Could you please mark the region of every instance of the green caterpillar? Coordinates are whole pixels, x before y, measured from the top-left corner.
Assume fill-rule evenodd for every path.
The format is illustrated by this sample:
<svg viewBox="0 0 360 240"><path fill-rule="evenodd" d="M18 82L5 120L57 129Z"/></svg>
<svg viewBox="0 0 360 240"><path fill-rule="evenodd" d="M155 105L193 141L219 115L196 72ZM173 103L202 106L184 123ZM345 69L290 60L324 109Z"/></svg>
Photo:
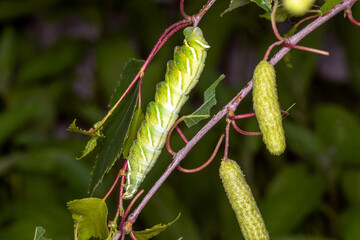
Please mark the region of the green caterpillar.
<svg viewBox="0 0 360 240"><path fill-rule="evenodd" d="M269 62L265 61L261 61L256 67L254 72L253 79L253 107L255 111L256 117L258 121L260 129L263 135L263 140L269 152L275 155L279 155L283 153L286 147L285 138L284 132L282 124L282 118L279 104L278 99L276 87L276 82L275 69Z"/></svg>
<svg viewBox="0 0 360 240"><path fill-rule="evenodd" d="M246 182L244 175L237 163L235 161L228 159L230 160L222 160L221 165L219 171L221 180L222 180L224 188L230 203L235 213L243 235L246 240L268 240L269 236L264 222L255 200L253 196L250 188Z"/></svg>
<svg viewBox="0 0 360 240"><path fill-rule="evenodd" d="M197 27L188 27L183 31L185 38L184 45L175 47L174 54L174 60L167 62L167 70L165 76L165 81L158 83L155 96L155 101L149 103L145 116L145 120L142 123L137 133L137 138L133 143L130 149L128 157L128 169L126 179L125 192L123 198L128 199L132 198L147 174L153 166L161 152L166 140L167 133L178 117L180 110L188 98L189 93L197 83L203 69L207 53L206 50L210 47L204 38L201 29Z"/></svg>

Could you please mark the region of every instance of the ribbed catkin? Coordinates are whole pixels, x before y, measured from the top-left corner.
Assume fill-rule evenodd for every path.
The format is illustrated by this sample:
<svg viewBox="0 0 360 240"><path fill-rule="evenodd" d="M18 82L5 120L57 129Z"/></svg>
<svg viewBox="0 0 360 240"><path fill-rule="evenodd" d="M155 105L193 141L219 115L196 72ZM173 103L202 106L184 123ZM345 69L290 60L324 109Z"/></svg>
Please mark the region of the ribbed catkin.
<svg viewBox="0 0 360 240"><path fill-rule="evenodd" d="M261 131L263 135L263 140L269 152L275 155L279 155L283 153L286 147L285 138L284 132L282 124L282 118L279 104L278 99L276 87L276 80L275 69L269 62L265 61L261 61L255 69L253 77L253 106L259 125Z"/></svg>
<svg viewBox="0 0 360 240"><path fill-rule="evenodd" d="M219 171L222 182L226 193L230 203L235 213L243 235L246 240L268 240L269 236L264 222L251 191L250 187L248 185L240 168L236 162L232 160L222 160L221 165Z"/></svg>

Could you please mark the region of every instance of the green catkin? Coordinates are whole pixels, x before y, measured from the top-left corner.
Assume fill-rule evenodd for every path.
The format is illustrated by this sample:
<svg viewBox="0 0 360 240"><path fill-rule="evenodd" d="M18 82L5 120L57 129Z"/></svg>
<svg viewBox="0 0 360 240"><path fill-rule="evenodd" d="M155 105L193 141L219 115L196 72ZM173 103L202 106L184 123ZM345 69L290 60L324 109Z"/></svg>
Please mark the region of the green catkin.
<svg viewBox="0 0 360 240"><path fill-rule="evenodd" d="M293 15L296 16L300 16L305 14L312 6L314 2L314 0L285 0L283 1L285 9Z"/></svg>
<svg viewBox="0 0 360 240"><path fill-rule="evenodd" d="M239 166L235 161L231 160L225 160L223 159L219 170L220 176L227 196L234 212L235 212L237 219L245 240L268 240L269 236L264 222L255 200L253 196L250 188L246 182L244 175Z"/></svg>
<svg viewBox="0 0 360 240"><path fill-rule="evenodd" d="M269 62L265 61L261 61L255 69L253 77L253 106L259 125L261 131L263 135L263 140L266 146L270 153L275 155L279 155L283 153L286 147L285 138L282 122L281 110L279 105L276 87L276 80L275 69Z"/></svg>

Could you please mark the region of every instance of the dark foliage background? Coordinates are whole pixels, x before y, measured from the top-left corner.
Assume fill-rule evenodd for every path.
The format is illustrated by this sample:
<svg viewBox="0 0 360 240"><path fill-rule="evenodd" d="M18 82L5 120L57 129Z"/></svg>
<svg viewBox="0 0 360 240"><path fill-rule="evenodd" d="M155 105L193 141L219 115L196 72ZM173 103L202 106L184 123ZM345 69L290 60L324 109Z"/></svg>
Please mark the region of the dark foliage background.
<svg viewBox="0 0 360 240"><path fill-rule="evenodd" d="M0 239L32 239L35 227L41 225L47 230L46 237L58 240L73 239L72 218L66 207L66 201L86 197L93 162L77 161L86 142L87 138L64 131L75 117L81 127L88 128L106 113L108 102L117 84L123 66L129 57L145 58L165 28L181 18L178 10L179 0L90 1L78 0L1 0L0 5ZM320 57L315 54L293 50L290 55L293 68L287 68L283 61L276 66L279 96L283 110L296 103L284 121L288 145L287 150L281 157L270 156L259 137L241 136L232 130L230 138L230 157L238 162L244 171L263 215L272 239L283 240L318 240L333 239L356 240L360 234L360 125L359 121L360 107L360 30L341 16L337 16L305 39L300 44L330 51L330 57ZM157 239L219 239L242 239L241 233L221 185L218 170L222 152L213 163L202 172L191 175L175 172L145 208L134 228L139 229L171 221L181 212L181 218ZM276 40L267 21L258 17L262 12L254 3L220 17L220 13L227 9L228 1L218 1L203 19L200 25L211 47L201 81L191 95L191 100L181 113L188 114L201 104L203 91L223 72L227 77L219 86L217 92L218 104L213 111L218 110L238 92L251 77L255 65L261 59L269 45ZM182 43L182 34L178 33L166 43L147 70L143 88L143 101L148 103L153 97L156 83L163 80L167 60L171 59L174 46ZM183 167L197 167L208 158L225 126L225 121L221 121L196 147L184 161ZM161 174L172 158L165 151L142 187L148 189ZM113 172L107 175L95 195L103 197L122 163L117 163ZM197 12L206 1L185 1L186 10L189 14ZM256 119L239 120L240 127L249 131L258 131ZM251 95L238 107L238 114L252 112ZM117 201L115 195L108 200L110 218L115 214ZM279 24L280 32L285 33L297 19L291 19ZM183 126L186 136L192 136L200 127L187 128ZM172 141L176 150L183 145L175 135ZM353 9L354 16L360 19L360 8L358 3Z"/></svg>

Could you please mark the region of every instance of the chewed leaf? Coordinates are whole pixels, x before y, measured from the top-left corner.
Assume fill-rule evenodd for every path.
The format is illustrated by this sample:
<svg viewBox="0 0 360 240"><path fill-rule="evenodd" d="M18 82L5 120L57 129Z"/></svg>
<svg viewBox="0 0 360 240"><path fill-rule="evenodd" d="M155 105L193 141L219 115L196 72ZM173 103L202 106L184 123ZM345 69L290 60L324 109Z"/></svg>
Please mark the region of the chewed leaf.
<svg viewBox="0 0 360 240"><path fill-rule="evenodd" d="M92 136L90 140L87 143L83 151L81 156L75 159L79 160L83 158L88 155L88 154L94 150L97 145L97 141L99 137L100 136L94 135L96 136Z"/></svg>
<svg viewBox="0 0 360 240"><path fill-rule="evenodd" d="M342 1L340 0L325 0L325 2L321 7L320 9L323 15L325 13L334 7Z"/></svg>
<svg viewBox="0 0 360 240"><path fill-rule="evenodd" d="M138 240L146 240L151 239L151 238L156 236L173 224L174 222L178 220L181 214L179 212L179 215L171 222L167 224L158 224L149 229L147 229L140 231L134 231L134 234Z"/></svg>
<svg viewBox="0 0 360 240"><path fill-rule="evenodd" d="M195 125L200 122L200 121L209 117L211 108L217 103L215 96L215 90L219 82L225 78L225 75L221 75L204 93L204 103L195 111L184 119L184 121L187 126L187 127L191 127Z"/></svg>
<svg viewBox="0 0 360 240"><path fill-rule="evenodd" d="M69 210L72 214L72 218L74 219L74 227L78 224L77 235L79 240L87 240L93 237L97 237L103 239L107 238L109 234L107 226L107 216L108 212L106 204L103 199L95 198L86 198L84 199L74 200L67 203Z"/></svg>
<svg viewBox="0 0 360 240"><path fill-rule="evenodd" d="M221 14L221 18L225 13L227 13L239 7L249 4L252 1L250 0L231 0L229 7Z"/></svg>
<svg viewBox="0 0 360 240"><path fill-rule="evenodd" d="M126 139L124 143L123 144L123 151L122 153L124 158L126 158L128 154L133 141L136 137L137 131L141 123L144 119L144 115L141 108L138 108L134 113L132 118L131 123L125 138Z"/></svg>
<svg viewBox="0 0 360 240"><path fill-rule="evenodd" d="M51 240L43 237L43 236L46 230L41 226L37 226L35 230L34 240Z"/></svg>
<svg viewBox="0 0 360 240"><path fill-rule="evenodd" d="M133 115L136 108L138 97L138 84L131 89L118 107L114 111L105 123L103 127L103 132L106 137L100 139L97 147L98 151L96 158L96 162L93 171L89 191L92 194L104 176L112 167L123 151L123 146L130 124ZM134 78L137 73L140 69L144 62L143 60L130 59L126 64L121 75L120 84L117 91L115 92L124 93L126 89Z"/></svg>
<svg viewBox="0 0 360 240"><path fill-rule="evenodd" d="M93 136L94 134L86 130L84 130L76 126L76 119L74 119L72 123L70 125L66 130L72 132L78 133L90 136Z"/></svg>

